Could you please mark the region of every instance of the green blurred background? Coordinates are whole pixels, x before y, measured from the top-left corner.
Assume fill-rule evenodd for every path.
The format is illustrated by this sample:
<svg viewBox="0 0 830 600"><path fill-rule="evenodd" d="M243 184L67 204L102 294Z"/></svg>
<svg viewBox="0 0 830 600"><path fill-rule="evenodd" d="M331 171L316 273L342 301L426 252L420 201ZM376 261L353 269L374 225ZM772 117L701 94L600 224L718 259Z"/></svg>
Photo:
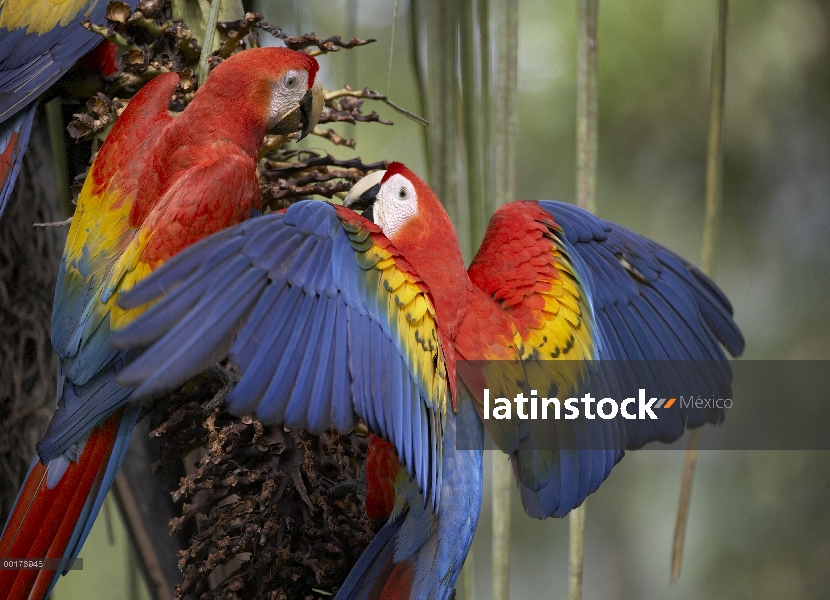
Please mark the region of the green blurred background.
<svg viewBox="0 0 830 600"><path fill-rule="evenodd" d="M729 15L723 143L724 192L715 279L733 301L736 318L747 339L746 358L830 359L830 111L830 2L807 0L731 0ZM830 599L830 454L823 452L701 452L693 496L683 573L677 586L668 585L672 538L683 455L675 450L630 452L588 503L585 557L585 599L732 598ZM599 214L661 242L697 263L701 250L711 48L716 27L716 1L640 0L636 2L600 1L598 43L599 79ZM518 140L518 197L573 201L575 192L576 0L520 0L519 7ZM386 87L394 4L392 0L301 1L265 0L256 8L289 33L314 30L322 37L336 35L378 38L375 45L321 57L321 76L326 89L366 86L387 93L394 102L419 113L408 0L400 1L390 88ZM516 495L511 522L511 596L515 598L567 598L567 521L525 518ZM115 510L111 510L116 544L111 546L101 517L83 551L84 570L62 579L53 595L56 600L145 597L129 558ZM425 138L422 128L379 103L372 107L396 125L335 126L340 133L357 139L357 153L365 160L399 160L426 175ZM490 500L486 496L474 546L476 600L490 599ZM328 147L319 137L307 145ZM486 461L505 459L487 452Z"/></svg>

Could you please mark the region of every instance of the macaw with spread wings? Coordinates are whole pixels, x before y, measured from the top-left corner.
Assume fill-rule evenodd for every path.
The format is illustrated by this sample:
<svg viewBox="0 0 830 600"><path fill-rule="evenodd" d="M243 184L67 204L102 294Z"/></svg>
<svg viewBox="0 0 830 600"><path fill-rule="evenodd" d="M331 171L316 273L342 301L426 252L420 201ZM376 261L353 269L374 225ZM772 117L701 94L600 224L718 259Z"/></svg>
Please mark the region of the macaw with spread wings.
<svg viewBox="0 0 830 600"><path fill-rule="evenodd" d="M525 508L533 517L564 516L598 488L627 448L636 448L653 439L674 440L688 427L722 420L723 413L673 405L657 421L579 420L556 426L571 445L539 448L520 421L480 421L481 397L455 373L468 361L548 361L562 367L555 380L561 398L578 394L598 378L597 361L692 360L721 365L706 376L723 389L731 378L720 343L732 354L741 354L744 344L726 297L703 273L661 245L568 204L544 201L513 202L494 214L479 252L467 270L449 217L429 187L400 162L357 183L342 207L309 200L220 232L183 252L124 296L121 304L129 310L156 301L138 320L115 334L111 341L117 349L148 348L119 374L120 384L133 387L136 400L172 390L226 355L242 376L227 398L227 408L236 415L252 413L263 422L319 433L331 426L348 433L359 419L388 443L370 443L370 452L390 452L398 468L367 474L368 495L393 493L393 502L373 501L372 506L392 506L389 521L373 540L339 591L337 598L448 598L472 541L482 496L482 451L459 441L480 439L484 422L501 448L509 453ZM369 464L388 464L374 456Z"/></svg>

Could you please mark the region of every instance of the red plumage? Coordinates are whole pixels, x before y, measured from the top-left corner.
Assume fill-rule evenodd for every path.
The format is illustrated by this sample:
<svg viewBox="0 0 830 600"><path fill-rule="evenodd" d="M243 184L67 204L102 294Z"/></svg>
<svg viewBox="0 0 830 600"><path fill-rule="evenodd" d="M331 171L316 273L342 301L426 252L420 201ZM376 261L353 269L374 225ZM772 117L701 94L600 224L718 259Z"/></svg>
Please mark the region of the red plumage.
<svg viewBox="0 0 830 600"><path fill-rule="evenodd" d="M394 482L402 468L393 444L371 433L366 458L366 491L365 512L370 518L387 520L391 515L395 504L395 491Z"/></svg>
<svg viewBox="0 0 830 600"><path fill-rule="evenodd" d="M118 65L117 48L116 44L108 40L104 40L95 47L95 48L78 60L77 65L79 69L85 73L99 73L108 76L118 72Z"/></svg>

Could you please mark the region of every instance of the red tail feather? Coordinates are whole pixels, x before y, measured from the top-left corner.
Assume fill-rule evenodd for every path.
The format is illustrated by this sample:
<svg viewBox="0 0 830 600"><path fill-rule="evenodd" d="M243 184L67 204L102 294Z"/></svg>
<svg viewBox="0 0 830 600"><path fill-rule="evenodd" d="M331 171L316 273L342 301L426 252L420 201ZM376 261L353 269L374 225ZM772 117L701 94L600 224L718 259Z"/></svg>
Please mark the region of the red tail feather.
<svg viewBox="0 0 830 600"><path fill-rule="evenodd" d="M380 595L378 600L408 600L412 591L416 564L412 559L407 559L395 566L386 582Z"/></svg>
<svg viewBox="0 0 830 600"><path fill-rule="evenodd" d="M102 477L109 461L124 410L115 413L91 433L78 462L70 465L56 486L50 490L46 485L48 467L37 462L24 484L0 541L0 558L59 558L64 555L87 500L98 491ZM50 587L55 570L5 570L0 572L0 598L19 599L43 598Z"/></svg>
<svg viewBox="0 0 830 600"><path fill-rule="evenodd" d="M366 463L366 491L365 512L370 518L387 520L390 516L394 508L396 494L394 486L395 480L402 468L399 461L393 444L371 433L368 445Z"/></svg>

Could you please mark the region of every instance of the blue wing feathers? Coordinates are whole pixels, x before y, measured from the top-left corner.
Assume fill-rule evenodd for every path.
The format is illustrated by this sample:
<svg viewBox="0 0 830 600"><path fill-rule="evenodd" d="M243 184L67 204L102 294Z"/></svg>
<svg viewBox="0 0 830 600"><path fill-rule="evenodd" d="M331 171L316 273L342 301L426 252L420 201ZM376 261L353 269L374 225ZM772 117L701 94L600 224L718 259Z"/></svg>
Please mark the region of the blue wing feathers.
<svg viewBox="0 0 830 600"><path fill-rule="evenodd" d="M708 350L716 350L719 358L726 358L712 341L713 336L726 345L731 352L738 353L743 350L743 340L737 327L731 317L732 309L723 293L702 273L671 251L623 227L608 223L574 206L556 202L542 201L541 206L550 213L562 228L566 238L576 252L588 263L595 278L594 287L605 301L612 295L605 288L609 288L618 301L625 295L629 298L645 294L644 290L650 287L664 298L664 306L651 302L656 311L662 314L662 307L683 315L696 339L689 340L689 346L703 346ZM645 281L639 281L627 272L619 258L626 260ZM697 317L690 321L691 314ZM626 351L618 346L617 351Z"/></svg>
<svg viewBox="0 0 830 600"><path fill-rule="evenodd" d="M43 462L47 462L66 452L75 442L124 402L131 390L117 385L113 375L120 364L117 360L114 365L98 374L83 386L73 384L67 381L63 383L62 400L49 424L46 433L37 446L38 455ZM95 402L89 402L93 397Z"/></svg>
<svg viewBox="0 0 830 600"><path fill-rule="evenodd" d="M290 429L297 429L306 426L313 433L319 435L324 430L315 430L308 423L308 414L312 407L319 400L308 394L313 388L316 370L326 366L321 364L322 360L319 355L322 353L320 325L324 323L328 305L326 297L308 296L312 299L313 305L310 320L305 330L308 337L307 347L300 353L301 358L295 357L298 370L293 379L293 385L285 412L284 424Z"/></svg>
<svg viewBox="0 0 830 600"><path fill-rule="evenodd" d="M279 346L283 351L272 356L271 360L277 364L265 393L256 412L257 418L266 423L283 423L286 408L293 386L297 379L302 362L298 360L294 353L284 351L288 349L292 350L304 348L299 338L308 336L308 322L312 314L317 298L310 296L302 296L293 311L284 314L283 318L290 327L287 331L288 339L284 335L277 339Z"/></svg>
<svg viewBox="0 0 830 600"><path fill-rule="evenodd" d="M261 394L255 412L256 418L266 423L284 423L286 410L301 364L293 355L288 360L289 354L283 350L292 347L284 335L293 336L295 323L298 327L306 327L307 318L311 311L311 299L303 296L294 307L293 311L284 313L282 316L286 324L290 324L290 328L281 333L273 346L274 353L271 357L271 363L266 365L264 372L253 371L253 376L262 378L267 385Z"/></svg>
<svg viewBox="0 0 830 600"><path fill-rule="evenodd" d="M175 315L186 310L194 309L188 321L199 320L202 316L201 311L209 309L223 294L227 294L228 286L236 277L247 262L244 256L224 255L222 260L214 263L215 271L211 271L211 280L205 276L205 265L196 270L196 277L190 279L175 288L177 293L173 297L171 310L159 310L155 305L144 311L140 324L129 328L131 341L143 344L157 338L178 325L177 331L182 331L181 324ZM110 338L110 345L119 348L120 335L116 333ZM127 292L126 297L130 300L134 299L131 292ZM212 285L214 277L220 284ZM119 302L123 306L133 303ZM238 247L239 243L231 246Z"/></svg>
<svg viewBox="0 0 830 600"><path fill-rule="evenodd" d="M745 343L732 317L732 308L725 296L709 278L670 250L620 226L602 220L573 205L544 201L539 203L561 228L560 240L580 279L590 294L596 327L595 335L602 359L658 362L638 362L636 379L629 369L613 369L592 382L592 389L634 395L644 385L650 396L674 397L689 389L728 389L731 376L720 341L731 354L741 354ZM595 490L627 448L637 448L652 440L674 441L688 427L722 420L722 411L697 409L677 403L654 420L621 420L556 426L561 448L550 465L550 477L537 489L523 483L520 488L525 507L533 517L562 516L583 501L587 493ZM540 451L523 444L514 463L517 475Z"/></svg>
<svg viewBox="0 0 830 600"><path fill-rule="evenodd" d="M216 318L216 310L211 310L219 304L223 309L222 300L228 301L230 297L228 285L234 279L245 261L243 256L229 260L217 270L217 278L220 284L212 287L205 284L198 285L185 284L181 289L181 295L189 302L186 304L179 300L180 294L175 295L175 303L183 308L193 309L184 320L172 319L168 314L154 306L148 309L139 323L126 327L121 331L127 331L143 344L169 331L175 332L168 339L171 346L177 342L171 339L174 335L202 335L206 329L203 325L206 313L210 311ZM250 287L256 284L256 280L250 276L244 279L241 291L247 292ZM110 345L114 347L120 347L120 332L112 335ZM177 346L181 346L181 340L191 340L190 336L179 339ZM134 364L142 364L139 360ZM150 359L144 359L147 363Z"/></svg>
<svg viewBox="0 0 830 600"><path fill-rule="evenodd" d="M191 277L196 272L202 273L235 258L236 253L244 246L245 240L241 235L237 236L235 231L227 229L213 235L189 247L187 253L178 253L164 264L164 268L156 270L141 281L141 285L121 294L118 302L121 307L129 309L138 307L173 291L188 277L187 284L205 286L209 280L205 280L200 277Z"/></svg>
<svg viewBox="0 0 830 600"><path fill-rule="evenodd" d="M224 302L222 297L216 298L216 307L211 310L205 305L201 319L184 320L172 330L174 339L185 340L176 347L170 347L171 359L160 368L156 370L153 379L138 386L134 393L133 399L139 401L152 395L173 391L185 381L204 370L203 364L214 364L226 356L232 345L236 324L248 309L249 305L261 291L265 283L249 274L237 282L239 295L234 303ZM148 354L150 361L154 359L153 354ZM153 366L147 365L147 370L152 370Z"/></svg>
<svg viewBox="0 0 830 600"><path fill-rule="evenodd" d="M313 282L308 282L309 270L309 266L313 266L314 259L320 258L315 251L319 240L313 236L309 236L299 244L294 253L291 261L285 261L284 265L288 268L285 277L286 281L293 285L301 285ZM310 292L306 291L307 295Z"/></svg>
<svg viewBox="0 0 830 600"><path fill-rule="evenodd" d="M84 385L100 371L101 366L110 363L117 352L108 346L107 341L111 334L108 320L101 319L89 336L87 342L75 356L69 357L64 357L64 370L68 378L79 385Z"/></svg>
<svg viewBox="0 0 830 600"><path fill-rule="evenodd" d="M374 431L380 431L381 423L375 414L372 398L372 371L371 367L372 359L370 332L371 321L360 319L350 319L350 329L355 331L355 346L359 343L357 355L359 362L360 375L354 379L360 384L355 392L355 400L361 408L358 412L363 415L368 427Z"/></svg>
<svg viewBox="0 0 830 600"><path fill-rule="evenodd" d="M290 210L285 213L285 223L293 227L303 234L312 234L319 229L325 229L320 221L325 219L326 213L332 216L333 212L331 206L318 202L307 201L305 202L300 202L292 206Z"/></svg>
<svg viewBox="0 0 830 600"><path fill-rule="evenodd" d="M306 294L324 293L328 283L326 280L326 274L328 270L328 259L326 255L327 243L321 240L315 246L315 252L303 266L303 267L288 279L290 284L299 285L301 281Z"/></svg>
<svg viewBox="0 0 830 600"><path fill-rule="evenodd" d="M383 431L396 448L402 449L403 433L400 429L400 416L403 409L402 401L403 371L396 372L392 365L396 361L400 364L400 356L394 344L389 340L381 327L377 324L375 332L376 362L373 360L376 370L374 391L380 395L375 399L375 403L383 417ZM392 380L393 374L397 377L396 381Z"/></svg>
<svg viewBox="0 0 830 600"><path fill-rule="evenodd" d="M436 453L430 452L427 457L429 465L428 478L421 489L425 489L424 500L425 504L429 501L435 502L438 491L432 482L440 481L439 468L440 470L440 456ZM428 412L426 414L427 435L424 439L441 439L436 437L437 433L436 418L434 413Z"/></svg>
<svg viewBox="0 0 830 600"><path fill-rule="evenodd" d="M352 389L348 360L348 339L347 332L348 324L346 307L339 302L335 304L337 313L334 319L334 334L333 341L334 353L332 395L331 412L332 424L341 432L351 431L354 425L354 412L349 403L342 400L349 397Z"/></svg>
<svg viewBox="0 0 830 600"><path fill-rule="evenodd" d="M383 393L388 402L393 403L394 417L391 410L387 410L387 420L386 427L396 447L401 449L401 457L405 462L412 458L407 456L407 432L409 425L409 402L419 402L419 400L408 397L408 378L404 371L401 356L391 351L384 362L385 370L383 381Z"/></svg>
<svg viewBox="0 0 830 600"><path fill-rule="evenodd" d="M335 273L335 278L342 282L341 291L343 295L343 300L350 309L360 315L365 315L366 311L361 300L361 292L359 287L360 281L361 271L354 268L351 244L345 234L335 238L335 254L333 262L336 266Z"/></svg>
<svg viewBox="0 0 830 600"><path fill-rule="evenodd" d="M26 105L36 100L38 96L62 76L80 58L95 47L101 40L99 36L80 27L80 21L87 18L96 21L103 17L106 3L96 2L88 15L89 3L76 12L74 18L65 26L59 25L44 33L27 33L26 27L12 30L0 29L0 87L4 92L0 97L0 121L5 121Z"/></svg>
<svg viewBox="0 0 830 600"><path fill-rule="evenodd" d="M423 458L425 454L422 447L424 438L420 435L413 435L411 439L413 456L412 465L408 465L410 469L410 475L414 475L415 472L424 473ZM426 411L420 403L411 403L411 431L416 433L424 431L422 423ZM409 383L410 389L410 397L419 397L419 392L417 383L410 373Z"/></svg>
<svg viewBox="0 0 830 600"><path fill-rule="evenodd" d="M272 327L282 321L281 315L274 309L289 291L286 287L267 286L239 333L229 355L231 361L238 365L249 365L258 351L263 342L274 339L265 335Z"/></svg>
<svg viewBox="0 0 830 600"><path fill-rule="evenodd" d="M410 374L404 370L403 366L402 359L398 361L398 366L401 370L403 375L402 393L402 408L399 425L402 438L402 450L403 464L405 465L410 476L414 475L414 467L415 453L413 441L414 436L408 434L409 432L416 431L413 426L413 406L418 406L417 397L413 395L414 386Z"/></svg>
<svg viewBox="0 0 830 600"><path fill-rule="evenodd" d="M386 355L388 341L379 323L372 323L370 327L371 362L373 367L371 375L371 389L372 395L371 402L382 431L386 431L387 437L396 447L400 444L400 439L394 436L394 421L397 416L395 412L398 407L394 404L401 399L386 396L386 389L385 378L388 374L385 369Z"/></svg>
<svg viewBox="0 0 830 600"><path fill-rule="evenodd" d="M284 221L284 213L274 213L245 221L237 227L221 230L227 235L239 238L243 243L241 253L252 258L254 265L260 268L264 268L274 262L273 254L268 249L275 251L293 250L297 245L290 243L290 239L298 234L291 228L277 226ZM206 239L214 239L216 234Z"/></svg>
<svg viewBox="0 0 830 600"><path fill-rule="evenodd" d="M277 230L274 242L268 240L268 232L273 233L273 229L267 229L263 232L265 240L259 252L254 252L255 247L251 248L250 254L253 258L251 262L253 266L268 272L271 281L279 281L285 279L286 271L284 264L296 254L297 246L304 240L297 232L279 226L280 221L275 221L274 226Z"/></svg>
<svg viewBox="0 0 830 600"><path fill-rule="evenodd" d="M330 419L332 399L342 397L334 394L333 388L335 361L335 350L333 343L336 324L336 302L323 295L320 299L320 304L324 307L322 315L323 321L318 345L317 358L313 360L316 370L310 390L310 395L307 413L307 419L309 430L315 432L322 432L330 425L337 425Z"/></svg>
<svg viewBox="0 0 830 600"><path fill-rule="evenodd" d="M252 374L247 377L242 377L228 396L227 401L229 409L239 414L246 414L254 412L263 396L274 371L273 356L277 353L277 349L285 346L280 337L281 331L288 323L286 316L292 313L296 305L301 299L299 288L288 288L282 301L281 313L270 316L272 321L269 328L264 334L257 353L251 357L250 364L240 363L240 368Z"/></svg>
<svg viewBox="0 0 830 600"><path fill-rule="evenodd" d="M593 242L589 245L592 252L581 253L587 261L587 256L592 255L596 256L596 262L600 265L597 269L605 275L596 285L605 286L613 286L616 293L616 298L618 302L624 301L638 294L639 289L635 279L623 268L618 259L610 249L597 242Z"/></svg>
<svg viewBox="0 0 830 600"><path fill-rule="evenodd" d="M369 333L366 329L366 322L357 315L354 310L350 309L347 312L350 371L353 381L352 395L359 414L363 415L364 420L369 428L378 431L378 425L375 420L373 408L370 401L371 397L371 342L368 338Z"/></svg>
<svg viewBox="0 0 830 600"><path fill-rule="evenodd" d="M568 446L568 454L573 456L576 467L577 477L574 482L575 490L574 506L580 504L588 494L592 483L594 453L584 448L601 448L602 437L596 435L591 431L601 425L596 419L592 421L586 420L576 423L573 429L575 445ZM570 450L576 448L578 450Z"/></svg>

